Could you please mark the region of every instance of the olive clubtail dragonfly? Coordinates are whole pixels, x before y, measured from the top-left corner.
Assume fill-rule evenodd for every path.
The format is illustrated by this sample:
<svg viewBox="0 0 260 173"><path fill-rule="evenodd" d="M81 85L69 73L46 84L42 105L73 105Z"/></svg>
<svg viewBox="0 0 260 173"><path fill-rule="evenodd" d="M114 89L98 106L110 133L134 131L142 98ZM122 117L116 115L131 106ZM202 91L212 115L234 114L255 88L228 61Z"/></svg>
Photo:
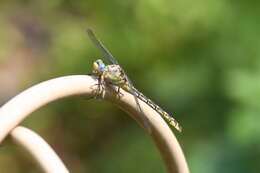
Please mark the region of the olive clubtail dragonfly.
<svg viewBox="0 0 260 173"><path fill-rule="evenodd" d="M96 47L100 49L102 52L104 56L111 64L107 65L100 59L97 59L93 64L93 72L92 70L93 75L99 76L101 84L107 83L118 87L118 93L120 88L121 88L130 93L144 102L148 105L163 117L168 123L174 127L180 132L182 131L182 128L178 122L170 115L152 101L148 98L145 96L135 88L130 80L115 58L112 55L109 51L95 35L91 29L87 29L87 32L89 37Z"/></svg>

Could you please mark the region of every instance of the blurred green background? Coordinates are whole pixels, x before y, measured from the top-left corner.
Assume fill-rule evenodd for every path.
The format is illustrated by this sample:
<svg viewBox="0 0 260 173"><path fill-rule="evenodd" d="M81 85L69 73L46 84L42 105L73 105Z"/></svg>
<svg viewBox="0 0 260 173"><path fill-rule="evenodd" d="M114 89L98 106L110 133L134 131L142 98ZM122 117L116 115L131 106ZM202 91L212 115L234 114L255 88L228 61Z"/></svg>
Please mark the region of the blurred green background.
<svg viewBox="0 0 260 173"><path fill-rule="evenodd" d="M54 0L50 1L36 0L10 0L0 2L0 101L1 105L20 92L39 82L62 76L77 74L87 74L91 72L92 62L103 55L92 44L86 34L86 27L91 27L118 60L138 89L170 113L174 113L176 118L185 129L181 135L174 130L182 146L192 173L202 173L259 172L260 150L259 140L260 126L260 108L258 104L260 96L260 34L259 9L260 1L224 0L148 0L144 1L126 0L103 1L99 0ZM167 172L157 149L147 134L125 113L111 103L74 97L60 100L43 107L27 119L23 124L41 134L54 148L72 172L111 172L115 173L150 172ZM15 145L0 148L0 172L16 173L31 172L41 172L29 155Z"/></svg>

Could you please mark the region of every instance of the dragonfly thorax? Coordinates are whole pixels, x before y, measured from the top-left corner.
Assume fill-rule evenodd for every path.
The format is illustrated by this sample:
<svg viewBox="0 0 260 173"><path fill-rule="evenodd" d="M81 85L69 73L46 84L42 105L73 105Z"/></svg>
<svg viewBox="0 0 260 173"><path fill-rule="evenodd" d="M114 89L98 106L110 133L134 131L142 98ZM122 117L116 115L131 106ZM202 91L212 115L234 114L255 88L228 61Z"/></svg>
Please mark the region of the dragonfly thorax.
<svg viewBox="0 0 260 173"><path fill-rule="evenodd" d="M123 74L122 70L120 66L115 64L109 64L111 65L107 65L105 68L105 71L111 73L115 74L115 75L119 76L123 75Z"/></svg>
<svg viewBox="0 0 260 173"><path fill-rule="evenodd" d="M115 64L110 64L112 65L107 65L105 68L105 70L103 74L104 78L105 81L111 84L116 85L121 87L126 84L126 79L124 74L120 66Z"/></svg>
<svg viewBox="0 0 260 173"><path fill-rule="evenodd" d="M108 83L122 87L125 85L126 81L126 79L121 67L119 65L115 64L105 65L103 61L101 59L97 59L93 64L93 74L102 76L104 80Z"/></svg>

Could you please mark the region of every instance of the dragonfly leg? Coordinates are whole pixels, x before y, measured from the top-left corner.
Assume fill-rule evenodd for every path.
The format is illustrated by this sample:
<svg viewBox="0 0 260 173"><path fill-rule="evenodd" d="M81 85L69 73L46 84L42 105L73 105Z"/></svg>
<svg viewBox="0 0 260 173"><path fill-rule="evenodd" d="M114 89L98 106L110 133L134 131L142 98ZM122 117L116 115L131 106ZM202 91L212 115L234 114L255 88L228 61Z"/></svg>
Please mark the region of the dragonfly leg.
<svg viewBox="0 0 260 173"><path fill-rule="evenodd" d="M102 76L102 75L98 77L98 83L94 85L97 86L98 86L96 90L94 90L94 98L97 99L101 99L99 98L103 99L104 97L104 93L105 95L104 91L105 87L104 88L105 84L104 80Z"/></svg>
<svg viewBox="0 0 260 173"><path fill-rule="evenodd" d="M116 89L116 94L119 100L123 95L124 94L120 93L120 91L121 87L118 86L117 91Z"/></svg>
<svg viewBox="0 0 260 173"><path fill-rule="evenodd" d="M99 88L99 94L100 94L102 99L104 99L105 95L105 91L104 93L105 87L105 82L104 77L102 74L100 77L99 85L100 83Z"/></svg>

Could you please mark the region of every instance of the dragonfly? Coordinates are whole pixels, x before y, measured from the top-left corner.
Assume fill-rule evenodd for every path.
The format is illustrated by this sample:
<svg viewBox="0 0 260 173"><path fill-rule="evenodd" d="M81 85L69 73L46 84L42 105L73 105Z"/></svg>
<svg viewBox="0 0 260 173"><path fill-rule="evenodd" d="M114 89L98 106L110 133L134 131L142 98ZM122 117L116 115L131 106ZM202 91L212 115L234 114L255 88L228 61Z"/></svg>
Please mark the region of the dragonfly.
<svg viewBox="0 0 260 173"><path fill-rule="evenodd" d="M147 97L136 89L131 81L125 72L116 59L104 45L96 36L92 30L87 28L87 32L90 39L93 43L103 54L103 55L107 60L110 64L106 65L101 59L97 59L93 64L93 72L92 70L93 75L99 76L101 84L107 83L118 87L118 94L119 92L120 87L121 88L130 93L135 97L137 104L137 97L153 109L172 126L176 128L177 131L182 132L182 128L180 124L169 114Z"/></svg>

